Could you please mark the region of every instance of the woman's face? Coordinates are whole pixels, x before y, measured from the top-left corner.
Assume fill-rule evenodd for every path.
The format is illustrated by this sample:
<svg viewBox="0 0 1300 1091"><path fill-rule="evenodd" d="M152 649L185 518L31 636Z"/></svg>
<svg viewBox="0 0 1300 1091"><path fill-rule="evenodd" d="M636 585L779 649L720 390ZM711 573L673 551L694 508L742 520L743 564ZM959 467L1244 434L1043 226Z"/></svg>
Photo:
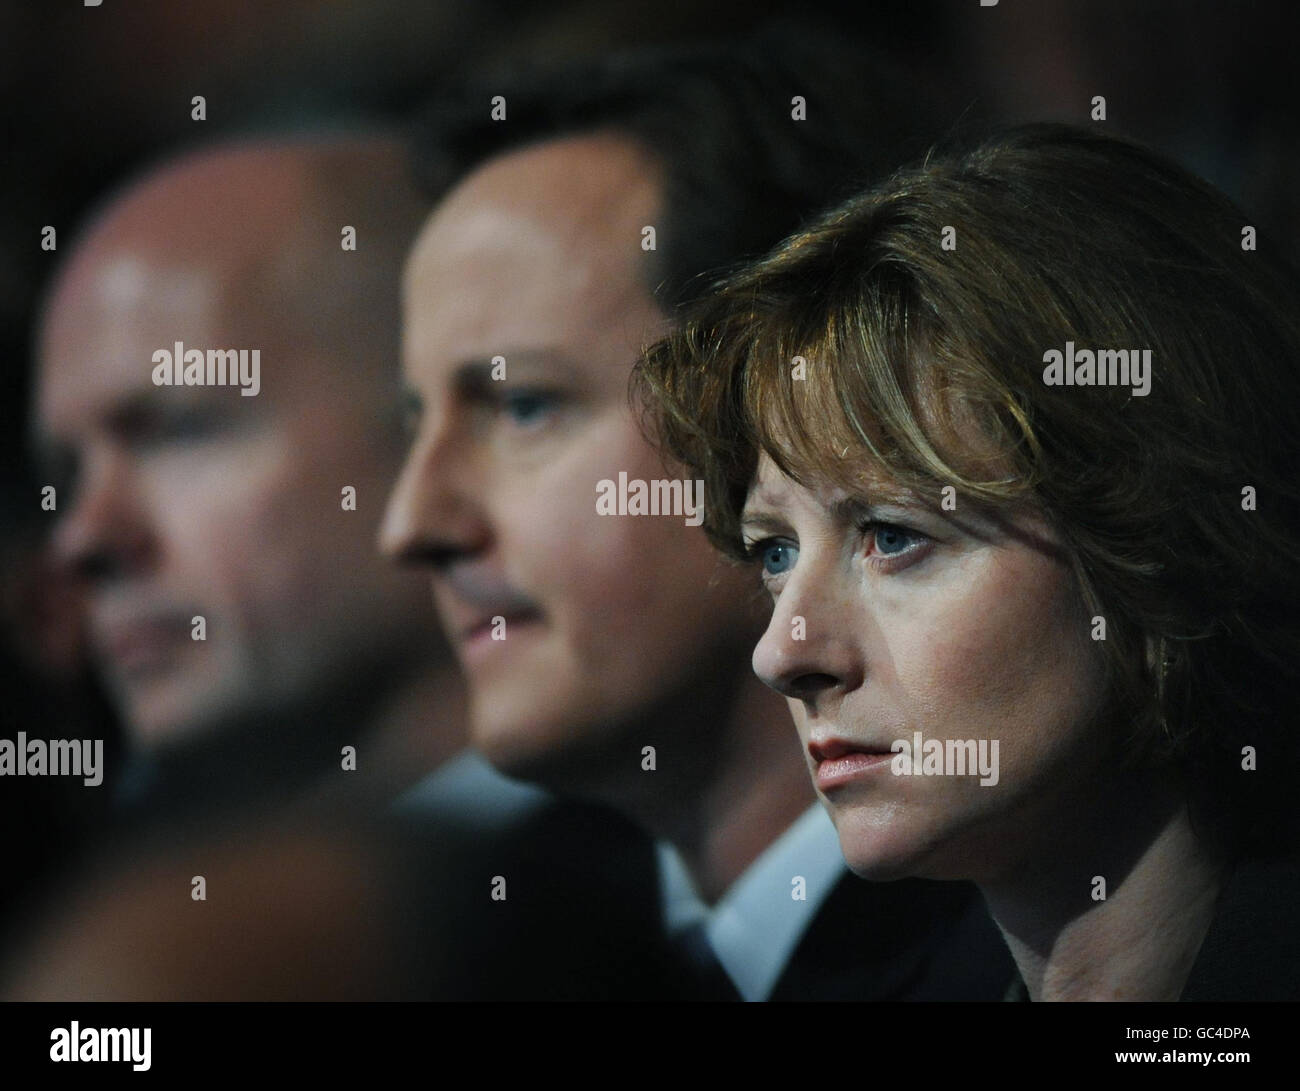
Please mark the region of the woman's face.
<svg viewBox="0 0 1300 1091"><path fill-rule="evenodd" d="M1041 834L1067 820L1088 787L1115 768L1116 754L1102 742L1103 664L1069 562L1043 520L1033 516L990 516L956 495L955 510L944 510L941 495L915 496L878 483L852 495L839 488L807 488L787 478L765 455L746 503L742 529L774 601L774 615L752 658L757 675L788 698L815 785L835 821L848 865L865 877L997 878L1012 875L1042 849ZM943 772L903 776L902 754L915 752L915 767ZM958 753L977 771L958 774ZM943 743L943 761L932 754Z"/></svg>

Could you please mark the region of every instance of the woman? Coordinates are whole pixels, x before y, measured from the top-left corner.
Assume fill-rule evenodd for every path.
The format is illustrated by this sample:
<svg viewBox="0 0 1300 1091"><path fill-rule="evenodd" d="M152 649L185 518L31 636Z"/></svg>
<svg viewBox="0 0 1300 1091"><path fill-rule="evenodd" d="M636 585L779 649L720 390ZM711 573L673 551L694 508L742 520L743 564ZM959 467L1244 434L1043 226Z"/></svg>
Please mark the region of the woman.
<svg viewBox="0 0 1300 1091"><path fill-rule="evenodd" d="M1292 717L1300 639L1300 421L1297 283L1225 197L1163 158L1126 142L1059 126L1031 126L990 141L966 156L933 160L842 206L726 282L642 362L637 383L667 449L706 481L706 526L720 547L758 564L775 609L753 659L757 674L788 698L816 787L835 820L849 865L867 878L973 878L982 888L1032 999L1293 998L1300 965L1291 919L1300 880L1289 858L1295 840L1284 778L1296 767Z"/></svg>

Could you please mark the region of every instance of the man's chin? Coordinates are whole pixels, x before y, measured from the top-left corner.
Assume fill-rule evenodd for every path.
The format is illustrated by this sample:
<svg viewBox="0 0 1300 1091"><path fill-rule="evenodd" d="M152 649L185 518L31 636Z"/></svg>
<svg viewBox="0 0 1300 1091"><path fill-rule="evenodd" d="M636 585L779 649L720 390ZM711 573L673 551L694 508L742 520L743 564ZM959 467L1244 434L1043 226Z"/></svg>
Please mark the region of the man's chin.
<svg viewBox="0 0 1300 1091"><path fill-rule="evenodd" d="M224 731L230 720L223 694L208 687L198 688L185 678L176 676L116 687L114 703L135 748L145 751L162 752L197 744Z"/></svg>
<svg viewBox="0 0 1300 1091"><path fill-rule="evenodd" d="M201 718L191 709L168 707L160 708L146 702L128 707L122 714L133 747L142 751L161 753L199 743L217 733L217 726Z"/></svg>
<svg viewBox="0 0 1300 1091"><path fill-rule="evenodd" d="M499 772L511 778L536 784L560 793L584 795L599 791L599 786L613 774L611 750L615 733L609 724L601 723L576 710L527 708L474 698L471 704L471 743Z"/></svg>

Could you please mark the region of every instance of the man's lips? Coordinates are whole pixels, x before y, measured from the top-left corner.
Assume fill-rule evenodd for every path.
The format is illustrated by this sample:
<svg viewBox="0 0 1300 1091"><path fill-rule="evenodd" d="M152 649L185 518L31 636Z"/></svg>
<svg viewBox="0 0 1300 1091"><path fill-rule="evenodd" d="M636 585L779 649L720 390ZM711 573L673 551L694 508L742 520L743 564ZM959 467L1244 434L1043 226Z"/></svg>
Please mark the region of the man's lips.
<svg viewBox="0 0 1300 1091"><path fill-rule="evenodd" d="M452 634L452 643L463 668L472 671L509 653L530 637L538 628L543 616L539 610L514 608L503 608L491 614L479 614L458 625L446 624L447 631Z"/></svg>
<svg viewBox="0 0 1300 1091"><path fill-rule="evenodd" d="M877 772L883 767L887 767L895 753L886 745L857 742L833 736L810 740L808 751L814 767L813 774L816 787L823 792L843 786L861 776Z"/></svg>
<svg viewBox="0 0 1300 1091"><path fill-rule="evenodd" d="M514 628L541 620L542 612L530 598L507 583L499 570L485 563L464 562L446 567L434 576L434 593L444 627L455 645L467 653L485 646L508 644Z"/></svg>
<svg viewBox="0 0 1300 1091"><path fill-rule="evenodd" d="M484 616L461 626L458 632L459 640L466 644L486 638L490 639L500 623L503 639L509 639L510 631L513 626L541 619L541 613L534 609L515 609Z"/></svg>
<svg viewBox="0 0 1300 1091"><path fill-rule="evenodd" d="M191 618L173 615L134 618L96 626L94 643L99 656L114 668L125 673L131 673L153 669L167 662L191 640Z"/></svg>

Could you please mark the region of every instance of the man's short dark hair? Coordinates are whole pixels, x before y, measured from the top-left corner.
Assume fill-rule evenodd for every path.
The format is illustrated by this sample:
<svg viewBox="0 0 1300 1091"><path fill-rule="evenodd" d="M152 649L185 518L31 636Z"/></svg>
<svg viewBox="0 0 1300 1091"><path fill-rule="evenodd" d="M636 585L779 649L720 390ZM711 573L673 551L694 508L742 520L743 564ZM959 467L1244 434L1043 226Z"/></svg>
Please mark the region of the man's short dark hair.
<svg viewBox="0 0 1300 1091"><path fill-rule="evenodd" d="M745 39L618 52L560 65L540 65L443 89L416 129L416 169L428 191L439 195L477 165L502 153L547 140L601 131L626 133L652 153L666 172L664 222L658 224L651 290L667 310L702 294L717 272L761 255L823 208L888 174L935 141L940 111L927 90L935 85L912 72L903 74L866 44L797 25L772 25ZM506 120L491 120L492 99L505 97ZM806 118L797 120L795 96L802 96Z"/></svg>

